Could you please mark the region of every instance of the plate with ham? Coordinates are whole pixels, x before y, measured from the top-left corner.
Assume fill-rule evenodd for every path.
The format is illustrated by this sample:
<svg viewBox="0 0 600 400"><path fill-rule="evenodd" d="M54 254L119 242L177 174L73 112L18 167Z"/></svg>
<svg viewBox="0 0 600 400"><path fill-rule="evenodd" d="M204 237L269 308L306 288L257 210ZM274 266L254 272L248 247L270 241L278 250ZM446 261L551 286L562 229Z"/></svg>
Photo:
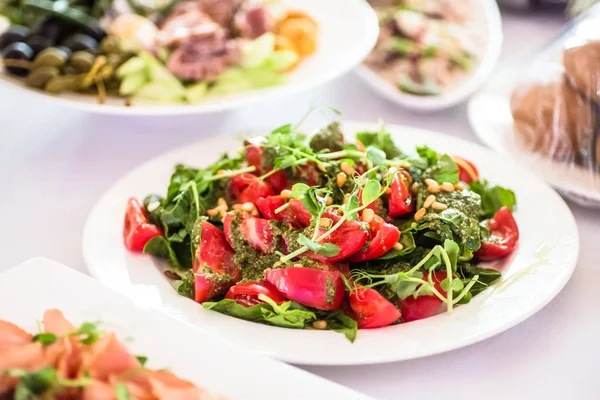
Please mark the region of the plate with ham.
<svg viewBox="0 0 600 400"><path fill-rule="evenodd" d="M37 398L98 400L151 399L228 400L259 399L304 399L306 391L297 391L298 387L311 388L311 398L364 400L368 397L288 365L252 354L190 325L178 321L118 294L86 276L48 259L35 258L0 275L0 293L19 307L3 307L0 311L0 398L30 399ZM231 365L252 367L239 374L231 374Z"/></svg>
<svg viewBox="0 0 600 400"><path fill-rule="evenodd" d="M84 229L83 254L91 275L116 290L228 340L264 354L292 363L334 365L363 364L404 360L452 350L488 338L531 316L558 294L574 270L579 241L573 217L560 197L542 182L482 147L436 133L402 126L332 120L312 130L290 123L244 140L222 137L206 140L150 160L117 182L99 201L91 213Z"/></svg>

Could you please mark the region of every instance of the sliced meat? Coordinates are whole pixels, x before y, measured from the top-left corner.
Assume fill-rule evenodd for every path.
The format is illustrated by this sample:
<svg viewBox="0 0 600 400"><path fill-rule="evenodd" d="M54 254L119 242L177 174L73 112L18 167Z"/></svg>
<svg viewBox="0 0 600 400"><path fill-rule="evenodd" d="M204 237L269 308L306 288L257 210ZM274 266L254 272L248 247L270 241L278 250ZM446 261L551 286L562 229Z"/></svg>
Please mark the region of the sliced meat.
<svg viewBox="0 0 600 400"><path fill-rule="evenodd" d="M565 50L563 58L566 74L569 80L577 89L581 93L588 98L595 101L600 101L600 40L598 41L593 41L582 46L573 47Z"/></svg>
<svg viewBox="0 0 600 400"><path fill-rule="evenodd" d="M210 18L223 27L227 28L231 25L234 15L242 2L241 0L198 0L197 3L204 12L210 16Z"/></svg>
<svg viewBox="0 0 600 400"><path fill-rule="evenodd" d="M67 334L78 329L75 326L66 320L62 312L56 309L50 309L45 312L43 318L42 324L45 332L53 333L58 336Z"/></svg>
<svg viewBox="0 0 600 400"><path fill-rule="evenodd" d="M273 30L274 26L273 22L270 18L264 6L260 5L255 5L241 10L236 14L234 22L236 29L242 37L254 39L265 33Z"/></svg>
<svg viewBox="0 0 600 400"><path fill-rule="evenodd" d="M167 66L170 71L177 76L184 79L200 81L208 81L216 79L226 67L238 62L240 55L240 51L237 42L231 40L227 40L222 30L218 31L211 35L200 37L193 37L185 40L173 53L168 61Z"/></svg>
<svg viewBox="0 0 600 400"><path fill-rule="evenodd" d="M114 334L108 334L86 349L81 365L81 372L88 371L91 377L95 379L105 380L111 375L120 374L132 369L141 367L140 363L135 356L132 355L123 344L119 342Z"/></svg>
<svg viewBox="0 0 600 400"><path fill-rule="evenodd" d="M23 330L14 324L4 321L0 320L0 352L4 349L16 345L21 345L25 344L30 343L32 339L32 335Z"/></svg>
<svg viewBox="0 0 600 400"><path fill-rule="evenodd" d="M160 30L157 36L157 41L159 45L172 47L180 45L184 40L192 37L197 38L211 37L219 31L221 35L225 35L224 29L220 26L206 13L198 2L184 2L177 5L172 12L160 25Z"/></svg>

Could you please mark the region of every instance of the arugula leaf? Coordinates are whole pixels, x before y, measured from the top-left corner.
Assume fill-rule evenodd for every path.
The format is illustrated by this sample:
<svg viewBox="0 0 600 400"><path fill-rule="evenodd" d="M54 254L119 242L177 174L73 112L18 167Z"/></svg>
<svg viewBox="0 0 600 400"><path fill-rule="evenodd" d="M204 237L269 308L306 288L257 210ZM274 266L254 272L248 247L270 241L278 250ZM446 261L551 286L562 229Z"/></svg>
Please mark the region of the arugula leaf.
<svg viewBox="0 0 600 400"><path fill-rule="evenodd" d="M403 153L396 145L391 137L390 133L386 132L384 126L377 132L360 132L356 134L356 138L362 142L365 147L373 146L379 148L385 152L386 157L390 159L400 157L404 157Z"/></svg>
<svg viewBox="0 0 600 400"><path fill-rule="evenodd" d="M303 234L299 234L297 240L300 245L308 247L312 251L320 254L326 257L333 257L339 253L340 249L337 245L330 243L323 243L323 244L312 241Z"/></svg>
<svg viewBox="0 0 600 400"><path fill-rule="evenodd" d="M259 304L249 307L245 307L237 303L231 299L224 299L217 302L206 302L202 304L204 308L212 310L235 317L255 322L264 322L273 325L282 327L302 329L308 323L316 319L315 314L304 307L294 302L290 301L277 305L266 303Z"/></svg>
<svg viewBox="0 0 600 400"><path fill-rule="evenodd" d="M514 192L506 188L499 186L493 186L486 180L478 180L471 183L469 189L481 196L481 216L485 218L492 218L498 210L504 206L508 207L512 212L516 205L516 197Z"/></svg>

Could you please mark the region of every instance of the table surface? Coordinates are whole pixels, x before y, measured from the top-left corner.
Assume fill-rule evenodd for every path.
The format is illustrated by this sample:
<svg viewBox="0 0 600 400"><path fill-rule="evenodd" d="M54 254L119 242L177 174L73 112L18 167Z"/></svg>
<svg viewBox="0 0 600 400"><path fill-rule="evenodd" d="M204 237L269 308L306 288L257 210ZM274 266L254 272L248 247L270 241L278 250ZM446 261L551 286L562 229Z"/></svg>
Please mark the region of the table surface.
<svg viewBox="0 0 600 400"><path fill-rule="evenodd" d="M468 123L465 104L434 114L417 114L398 108L375 94L352 73L317 90L271 104L262 104L238 110L205 116L141 119L92 115L42 102L11 89L2 88L0 95L0 183L0 219L4 227L0 232L0 247L3 257L0 272L34 256L44 256L85 272L81 251L81 234L86 217L99 196L121 176L140 163L168 150L209 135L267 128L298 120L300 114L311 104L331 105L341 110L347 119L371 121L380 117L389 123L405 124L439 131L478 142ZM591 278L598 257L597 240L600 235L600 213L569 203L578 224L581 241L581 253L575 273L561 294L539 313L511 330L481 343L445 354L412 361L374 366L338 367L308 367L307 370L381 399L420 398L436 395L449 399L489 399L522 398L527 393L531 399L599 399L600 383L594 372L600 360L600 313L596 307L600 284ZM505 39L501 64L516 54L529 54L555 36L565 23L561 17L548 15L504 15ZM0 307L5 306L8 299L1 299Z"/></svg>

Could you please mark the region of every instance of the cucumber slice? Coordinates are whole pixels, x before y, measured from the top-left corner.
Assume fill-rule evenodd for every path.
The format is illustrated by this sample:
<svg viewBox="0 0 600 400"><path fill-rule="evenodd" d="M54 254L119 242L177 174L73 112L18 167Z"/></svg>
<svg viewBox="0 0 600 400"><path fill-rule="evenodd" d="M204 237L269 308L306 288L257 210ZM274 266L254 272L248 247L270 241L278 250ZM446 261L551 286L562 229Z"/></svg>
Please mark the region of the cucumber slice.
<svg viewBox="0 0 600 400"><path fill-rule="evenodd" d="M125 76L121 82L119 89L119 94L124 96L128 96L133 94L139 91L147 82L147 77L145 71L142 70L136 73Z"/></svg>
<svg viewBox="0 0 600 400"><path fill-rule="evenodd" d="M196 103L203 99L206 95L208 91L208 84L205 82L201 82L192 85L186 88L185 95L186 98L189 103Z"/></svg>
<svg viewBox="0 0 600 400"><path fill-rule="evenodd" d="M299 57L297 53L289 50L284 50L280 51L275 51L266 61L264 65L265 67L273 70L280 73L287 71L298 62Z"/></svg>
<svg viewBox="0 0 600 400"><path fill-rule="evenodd" d="M264 63L267 59L274 52L275 42L275 34L268 32L253 40L245 43L241 46L241 55L240 66L247 68L257 67Z"/></svg>
<svg viewBox="0 0 600 400"><path fill-rule="evenodd" d="M136 92L134 98L160 102L180 102L184 100L184 92L173 90L173 88L160 82L152 82L145 85Z"/></svg>
<svg viewBox="0 0 600 400"><path fill-rule="evenodd" d="M145 75L144 69L146 68L146 64L144 60L140 57L132 57L119 67L116 72L117 77L122 79L130 75L139 74L137 73L143 72Z"/></svg>

